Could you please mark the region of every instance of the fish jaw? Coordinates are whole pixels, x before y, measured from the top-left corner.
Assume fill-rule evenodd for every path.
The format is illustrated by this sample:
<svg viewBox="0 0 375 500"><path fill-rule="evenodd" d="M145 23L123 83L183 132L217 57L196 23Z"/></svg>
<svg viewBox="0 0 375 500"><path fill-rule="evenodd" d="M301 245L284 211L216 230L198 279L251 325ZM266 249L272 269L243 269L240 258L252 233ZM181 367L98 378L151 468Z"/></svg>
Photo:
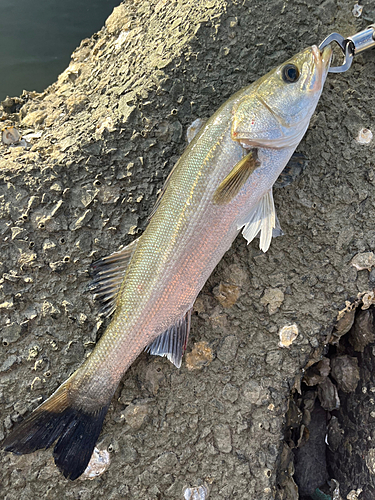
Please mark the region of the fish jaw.
<svg viewBox="0 0 375 500"><path fill-rule="evenodd" d="M320 82L320 88L322 90L331 63L332 55L332 49L330 45L324 47L322 53L316 45L312 46L312 51L314 59L315 59L318 72L318 79ZM320 90L316 88L315 88L315 90Z"/></svg>

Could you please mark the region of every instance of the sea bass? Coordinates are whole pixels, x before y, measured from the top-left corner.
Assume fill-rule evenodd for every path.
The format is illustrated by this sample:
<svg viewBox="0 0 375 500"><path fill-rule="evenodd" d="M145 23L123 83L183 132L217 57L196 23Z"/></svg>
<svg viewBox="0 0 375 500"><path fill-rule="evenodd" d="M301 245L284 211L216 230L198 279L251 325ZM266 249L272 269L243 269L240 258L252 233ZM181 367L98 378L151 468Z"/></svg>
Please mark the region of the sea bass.
<svg viewBox="0 0 375 500"><path fill-rule="evenodd" d="M251 85L234 94L207 122L188 146L169 176L144 233L130 245L98 262L95 267L97 294L104 302L104 310L113 317L104 334L82 366L59 387L56 392L30 414L5 440L3 445L7 451L22 454L49 447L56 442L53 453L56 464L66 478L74 480L83 473L90 459L112 397L125 371L145 348L153 354L166 356L179 368L189 333L191 312L194 301L211 273L240 231L248 242L260 235L260 248L266 252L273 236L280 232L273 201L272 187L305 133L320 96L330 63L331 50L328 46L322 52L314 45L301 52Z"/></svg>

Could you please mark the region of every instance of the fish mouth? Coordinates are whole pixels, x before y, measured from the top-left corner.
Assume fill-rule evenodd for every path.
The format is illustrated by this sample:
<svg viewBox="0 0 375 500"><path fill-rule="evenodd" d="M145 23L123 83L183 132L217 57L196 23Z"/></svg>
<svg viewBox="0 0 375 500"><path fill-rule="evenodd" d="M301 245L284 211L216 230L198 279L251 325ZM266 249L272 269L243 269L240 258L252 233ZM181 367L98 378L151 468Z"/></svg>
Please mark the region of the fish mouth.
<svg viewBox="0 0 375 500"><path fill-rule="evenodd" d="M312 45L312 54L320 77L320 81L322 81L321 78L325 78L328 72L331 61L332 55L332 49L329 45L323 48L321 52L316 45Z"/></svg>
<svg viewBox="0 0 375 500"><path fill-rule="evenodd" d="M313 92L318 91L321 89L327 75L331 61L332 54L332 50L330 46L326 46L321 52L315 44L311 48L312 60L313 64L312 65L310 76L310 83L312 83L310 88Z"/></svg>

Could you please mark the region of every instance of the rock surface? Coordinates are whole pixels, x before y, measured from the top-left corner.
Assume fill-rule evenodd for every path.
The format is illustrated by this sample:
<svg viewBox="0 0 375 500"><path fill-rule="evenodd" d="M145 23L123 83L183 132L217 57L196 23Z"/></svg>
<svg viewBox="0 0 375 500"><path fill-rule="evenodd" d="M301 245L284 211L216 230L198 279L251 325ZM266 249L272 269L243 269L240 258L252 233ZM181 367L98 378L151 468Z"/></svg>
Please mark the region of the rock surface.
<svg viewBox="0 0 375 500"><path fill-rule="evenodd" d="M368 20L353 17L350 4L342 0L286 2L167 1L149 0L119 6L100 32L82 42L66 71L42 94L27 92L19 98L5 100L1 119L6 127L15 125L21 134L43 132L30 140L30 148L0 146L0 321L3 343L0 353L0 438L72 373L89 353L104 329L90 295L84 293L89 280L86 270L93 261L130 242L143 231L158 190L186 146L185 132L194 119L208 117L231 95L307 45L318 43L333 30L350 36L375 19L374 6L363 8ZM102 499L182 499L187 484L209 483L210 496L216 500L236 498L275 499L276 473L283 446L283 427L289 393L311 355L318 360L344 302L368 289L369 271L356 269L350 264L354 256L375 248L373 143L360 145L355 139L360 129L375 123L374 53L369 51L357 57L352 69L344 75L330 75L312 124L298 150L309 159L309 165L290 185L274 192L277 211L285 236L275 239L266 255L259 250L257 240L248 246L240 236L205 285L194 313L188 353L196 342L206 342L214 358L199 370L177 369L166 361L141 355L126 374L107 415L98 448L112 450L111 465L104 475L87 482L67 483L54 466L50 450L20 457L1 452L0 496L6 500L59 498ZM295 322L300 333L288 349L279 349L279 330ZM222 282L240 287L234 301L221 303L214 297ZM272 311L261 300L267 290L277 289L284 297ZM147 409L133 427L130 416L138 401L147 400ZM233 265L239 278L233 284L226 272ZM292 480L284 487L295 490Z"/></svg>

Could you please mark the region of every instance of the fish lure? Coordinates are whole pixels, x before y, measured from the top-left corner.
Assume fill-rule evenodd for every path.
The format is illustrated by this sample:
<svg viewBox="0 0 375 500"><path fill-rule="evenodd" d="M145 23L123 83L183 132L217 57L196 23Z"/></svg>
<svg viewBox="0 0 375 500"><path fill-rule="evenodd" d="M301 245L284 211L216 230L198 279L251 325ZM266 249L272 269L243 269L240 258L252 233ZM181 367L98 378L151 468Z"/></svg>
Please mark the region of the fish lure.
<svg viewBox="0 0 375 500"><path fill-rule="evenodd" d="M259 235L261 249L266 252L273 237L281 233L273 202L272 187L304 135L317 104L329 69L332 54L331 41L338 42L345 55L344 71L355 53L370 45L369 32L345 40L338 34L322 44L305 49L226 101L197 133L169 175L143 234L128 246L94 264L96 295L104 302L103 311L114 316L90 356L55 392L8 435L2 444L5 450L18 454L24 454L47 448L54 444L53 455L57 466L67 478L74 480L84 472L89 462L112 397L125 371L144 349L154 355L165 356L179 368L189 335L192 306L199 292L215 267L241 231L248 243Z"/></svg>

